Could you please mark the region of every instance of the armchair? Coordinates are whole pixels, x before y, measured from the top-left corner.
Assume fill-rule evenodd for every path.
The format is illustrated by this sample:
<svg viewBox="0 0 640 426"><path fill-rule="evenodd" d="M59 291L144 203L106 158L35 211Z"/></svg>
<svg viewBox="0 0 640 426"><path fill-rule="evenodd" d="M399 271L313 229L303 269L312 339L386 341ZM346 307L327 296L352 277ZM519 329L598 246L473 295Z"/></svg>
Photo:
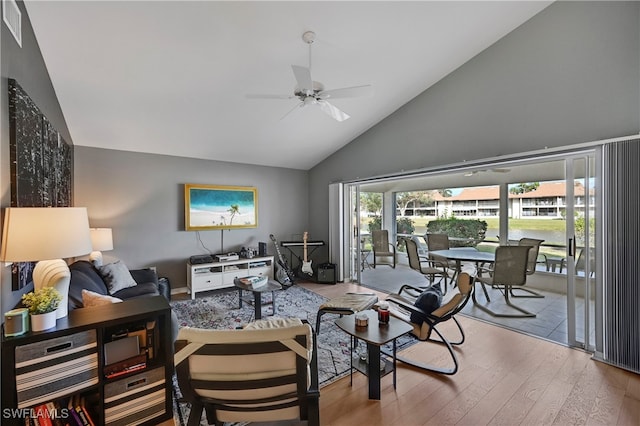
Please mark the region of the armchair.
<svg viewBox="0 0 640 426"><path fill-rule="evenodd" d="M187 425L199 425L203 409L209 424L221 425L225 422L249 422L299 419L308 421L308 425L319 426L319 396L316 339L311 326L296 319L259 321L242 330L209 330L184 327L179 331L178 342L188 344L175 355L176 374L183 398L191 404L191 410Z"/></svg>
<svg viewBox="0 0 640 426"><path fill-rule="evenodd" d="M416 298L411 295L422 290L408 285L403 285L398 294L392 294L386 299L391 305L391 315L411 324L413 328L412 335L419 340L432 342L445 345L453 362L453 367L442 367L425 364L408 358L402 355L397 356L398 360L412 366L425 370L448 375L454 375L458 369L458 361L453 346L461 345L465 340L464 332L460 324L455 317L464 307L473 293L473 278L466 272L460 272L457 279L457 292L449 292L442 304L430 313L415 305ZM457 340L451 341L444 336L438 329L438 325L451 319L456 325L460 336ZM416 318L424 319L419 323L411 320ZM439 339L432 338L433 331L437 334Z"/></svg>

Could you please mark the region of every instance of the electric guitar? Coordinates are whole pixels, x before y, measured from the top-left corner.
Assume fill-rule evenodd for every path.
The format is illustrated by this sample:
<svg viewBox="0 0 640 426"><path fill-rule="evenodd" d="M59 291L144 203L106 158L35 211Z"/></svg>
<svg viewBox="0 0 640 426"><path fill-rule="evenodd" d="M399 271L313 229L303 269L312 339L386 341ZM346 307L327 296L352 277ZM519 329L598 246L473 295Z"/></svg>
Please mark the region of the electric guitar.
<svg viewBox="0 0 640 426"><path fill-rule="evenodd" d="M313 270L311 265L312 261L307 259L308 255L307 254L307 246L308 232L305 231L303 235L303 260L302 264L301 271L309 275L313 275Z"/></svg>
<svg viewBox="0 0 640 426"><path fill-rule="evenodd" d="M276 280L281 284L286 286L290 286L294 284L295 280L295 276L292 270L290 269L286 260L282 255L279 249L277 241L273 234L270 234L270 238L274 244L276 252L278 256L277 263L279 267L276 271Z"/></svg>

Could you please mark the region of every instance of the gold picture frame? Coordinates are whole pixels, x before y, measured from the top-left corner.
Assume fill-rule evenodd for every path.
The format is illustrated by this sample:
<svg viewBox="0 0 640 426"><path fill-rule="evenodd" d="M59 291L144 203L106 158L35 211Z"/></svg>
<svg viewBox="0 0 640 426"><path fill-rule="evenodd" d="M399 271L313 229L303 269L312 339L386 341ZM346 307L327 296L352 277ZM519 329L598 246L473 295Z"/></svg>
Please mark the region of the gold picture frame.
<svg viewBox="0 0 640 426"><path fill-rule="evenodd" d="M257 188L251 187L193 184L185 184L185 229L189 231L225 229L252 228L258 228L258 207Z"/></svg>

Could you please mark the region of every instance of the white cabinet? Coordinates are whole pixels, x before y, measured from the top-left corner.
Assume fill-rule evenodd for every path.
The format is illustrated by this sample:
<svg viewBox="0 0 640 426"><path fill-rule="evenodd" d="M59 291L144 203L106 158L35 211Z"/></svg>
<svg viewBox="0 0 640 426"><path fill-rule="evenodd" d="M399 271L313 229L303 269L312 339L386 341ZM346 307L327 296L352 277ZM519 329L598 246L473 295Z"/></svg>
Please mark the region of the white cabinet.
<svg viewBox="0 0 640 426"><path fill-rule="evenodd" d="M233 282L235 278L249 276L268 276L269 279L273 279L273 256L267 256L265 257L255 257L250 259L246 258L235 260L202 264L193 264L187 263L187 284L191 294L191 298L194 299L197 292L233 287Z"/></svg>

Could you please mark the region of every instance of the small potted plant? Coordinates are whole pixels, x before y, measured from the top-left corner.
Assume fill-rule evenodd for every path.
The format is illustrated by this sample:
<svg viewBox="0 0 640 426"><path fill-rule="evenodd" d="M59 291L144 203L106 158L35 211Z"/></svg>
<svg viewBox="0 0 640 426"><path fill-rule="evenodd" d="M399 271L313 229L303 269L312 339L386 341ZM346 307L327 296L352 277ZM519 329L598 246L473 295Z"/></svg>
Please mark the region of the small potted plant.
<svg viewBox="0 0 640 426"><path fill-rule="evenodd" d="M57 310L62 298L61 294L53 287L44 287L32 292L22 295L22 303L28 308L31 318L31 327L33 331L42 331L56 326L56 310Z"/></svg>

